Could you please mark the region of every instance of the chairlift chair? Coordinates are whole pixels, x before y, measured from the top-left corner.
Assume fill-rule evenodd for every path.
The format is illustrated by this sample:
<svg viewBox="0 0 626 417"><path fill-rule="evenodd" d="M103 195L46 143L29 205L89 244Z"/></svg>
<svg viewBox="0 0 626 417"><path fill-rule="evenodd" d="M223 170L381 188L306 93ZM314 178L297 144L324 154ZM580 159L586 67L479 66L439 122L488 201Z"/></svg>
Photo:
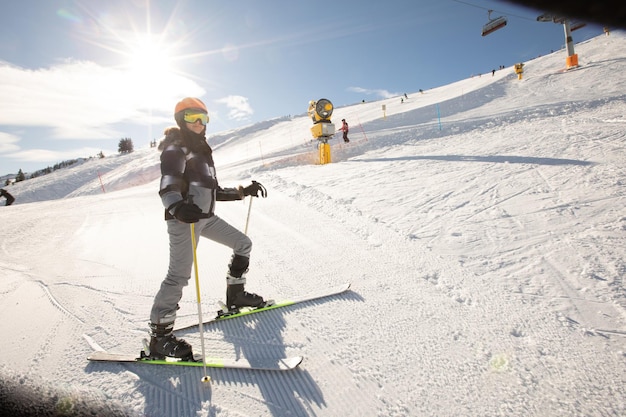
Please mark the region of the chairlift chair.
<svg viewBox="0 0 626 417"><path fill-rule="evenodd" d="M502 28L507 25L507 21L506 17L502 16L492 19L491 14L494 10L488 10L488 16L489 22L483 26L482 31L482 36L485 36L493 32Z"/></svg>
<svg viewBox="0 0 626 417"><path fill-rule="evenodd" d="M543 15L538 16L536 20L539 22L552 22L553 16L552 18L552 14L548 13L541 14Z"/></svg>

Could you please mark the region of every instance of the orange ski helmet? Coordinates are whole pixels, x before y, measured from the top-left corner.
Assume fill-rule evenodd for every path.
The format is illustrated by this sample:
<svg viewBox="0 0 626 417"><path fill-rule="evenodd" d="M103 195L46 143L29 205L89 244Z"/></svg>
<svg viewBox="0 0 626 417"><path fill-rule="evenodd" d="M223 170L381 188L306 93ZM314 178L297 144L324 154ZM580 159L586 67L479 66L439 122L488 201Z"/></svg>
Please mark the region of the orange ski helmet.
<svg viewBox="0 0 626 417"><path fill-rule="evenodd" d="M204 103L200 99L191 97L187 97L178 102L175 107L175 114L183 111L189 109L197 109L202 110L207 113L209 113Z"/></svg>
<svg viewBox="0 0 626 417"><path fill-rule="evenodd" d="M186 110L195 110L203 112L206 114L209 114L205 105L200 99L191 97L187 97L178 102L175 107L175 112L174 117L177 124L181 129L186 129L184 121L184 115Z"/></svg>

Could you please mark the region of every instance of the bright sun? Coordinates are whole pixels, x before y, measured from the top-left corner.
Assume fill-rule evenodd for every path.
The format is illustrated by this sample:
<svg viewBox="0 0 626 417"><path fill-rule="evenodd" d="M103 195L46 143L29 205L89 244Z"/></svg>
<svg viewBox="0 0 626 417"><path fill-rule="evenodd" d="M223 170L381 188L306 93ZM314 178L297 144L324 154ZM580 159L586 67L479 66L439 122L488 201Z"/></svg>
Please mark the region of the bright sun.
<svg viewBox="0 0 626 417"><path fill-rule="evenodd" d="M170 72L172 61L168 51L169 48L160 41L148 33L143 35L135 35L139 38L130 46L130 54L129 69L133 72L143 73L145 75L157 73L162 74Z"/></svg>
<svg viewBox="0 0 626 417"><path fill-rule="evenodd" d="M150 107L164 105L164 101L171 102L171 94L168 94L169 90L180 84L175 80L180 79L173 66L174 58L172 45L167 43L161 35L133 33L126 41L124 55L127 61L123 67L123 77L120 82L126 91L133 95L133 100L139 101L140 105Z"/></svg>
<svg viewBox="0 0 626 417"><path fill-rule="evenodd" d="M123 97L124 106L133 110L133 120L138 120L137 115L148 109L150 116L154 108L158 111L170 108L172 102L182 95L202 94L203 90L194 79L199 79L197 75L190 74L180 68L180 63L192 58L197 63L198 57L209 53L191 54L185 53L187 36L184 28L172 27L177 20L171 15L163 28L153 28L150 12L150 1L127 3L145 3L145 7L129 7L129 13L107 13L101 10L90 10L84 6L80 8L85 23L79 27L80 40L109 52L104 57L112 66L107 68L106 76L100 77L97 87L98 92L103 95L105 100L110 100L114 97ZM145 12L145 23L141 23L138 12Z"/></svg>

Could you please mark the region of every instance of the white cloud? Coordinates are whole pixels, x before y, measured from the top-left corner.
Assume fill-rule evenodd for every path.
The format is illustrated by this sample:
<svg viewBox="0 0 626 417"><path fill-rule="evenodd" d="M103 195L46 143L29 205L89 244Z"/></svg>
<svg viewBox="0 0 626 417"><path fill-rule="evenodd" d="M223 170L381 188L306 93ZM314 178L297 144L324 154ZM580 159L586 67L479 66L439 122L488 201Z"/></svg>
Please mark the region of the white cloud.
<svg viewBox="0 0 626 417"><path fill-rule="evenodd" d="M156 68L150 73L103 67L92 62L68 60L52 67L34 70L20 68L6 63L0 63L0 117L0 125L51 127L55 138L72 139L91 139L102 138L105 130L114 124L125 122L147 125L156 117L165 116L171 118L174 104L183 96L202 96L206 91L193 81L171 72L161 72Z"/></svg>
<svg viewBox="0 0 626 417"><path fill-rule="evenodd" d="M214 101L217 103L226 105L229 109L228 118L234 120L240 121L248 119L254 112L248 101L248 98L241 96L235 95L231 95Z"/></svg>
<svg viewBox="0 0 626 417"><path fill-rule="evenodd" d="M0 132L0 154L8 152L13 152L19 150L17 143L20 139L16 136L5 132Z"/></svg>
<svg viewBox="0 0 626 417"><path fill-rule="evenodd" d="M94 148L84 147L84 148L59 151L40 149L25 150L12 154L3 155L5 157L25 162L35 162L50 163L50 161L61 161L78 158L83 158L91 156L95 157L100 152L104 150L98 148Z"/></svg>
<svg viewBox="0 0 626 417"><path fill-rule="evenodd" d="M350 87L346 90L352 92L369 95L374 95L384 99L389 98L396 97L400 95L400 93L392 93L387 90L381 89L367 89L360 87Z"/></svg>

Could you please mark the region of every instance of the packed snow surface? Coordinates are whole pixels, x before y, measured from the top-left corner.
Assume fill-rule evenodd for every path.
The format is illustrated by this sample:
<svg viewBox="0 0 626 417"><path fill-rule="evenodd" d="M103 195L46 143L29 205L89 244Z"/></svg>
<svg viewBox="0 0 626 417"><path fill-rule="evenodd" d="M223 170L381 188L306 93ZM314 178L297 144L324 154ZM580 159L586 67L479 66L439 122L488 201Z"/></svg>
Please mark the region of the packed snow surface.
<svg viewBox="0 0 626 417"><path fill-rule="evenodd" d="M69 415L83 407L134 416L359 416L624 416L626 408L626 35L613 32L575 46L581 67L566 71L564 50L526 62L521 81L511 67L402 98L337 107L332 117L335 124L345 117L351 126L348 145L337 134L331 141L333 162L319 166L309 117L283 118L211 138L221 186L247 185L254 178L268 189L268 198L218 204L217 214L243 230L250 209L248 233L254 243L247 289L270 298L287 298L350 282L353 289L342 295L215 324L205 334L206 356L250 359L301 355L306 358L298 370L283 373L210 369L211 385L201 383L204 369L87 362L90 351L140 352L152 301L168 267L168 243L159 189L159 152L153 148L85 163L6 187L16 198L15 205L0 208L0 318L4 339L0 364L5 392L40 393L24 410L43 405ZM229 249L202 239L197 250L203 316L210 319L224 295ZM197 303L193 276L180 304L179 320L197 320ZM199 332L190 331L180 334L201 353Z"/></svg>

